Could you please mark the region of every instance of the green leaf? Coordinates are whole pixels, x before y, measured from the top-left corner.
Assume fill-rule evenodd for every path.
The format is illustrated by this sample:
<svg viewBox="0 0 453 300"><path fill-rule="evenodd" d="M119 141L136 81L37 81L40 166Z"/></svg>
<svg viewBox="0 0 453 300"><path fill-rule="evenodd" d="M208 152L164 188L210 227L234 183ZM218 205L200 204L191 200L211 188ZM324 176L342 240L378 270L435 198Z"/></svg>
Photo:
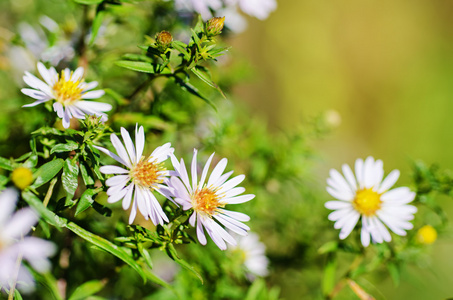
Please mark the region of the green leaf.
<svg viewBox="0 0 453 300"><path fill-rule="evenodd" d="M23 299L20 293L17 289L15 289L14 294L14 299L17 300L21 300Z"/></svg>
<svg viewBox="0 0 453 300"><path fill-rule="evenodd" d="M393 281L395 286L398 286L400 282L400 272L399 268L396 263L390 262L386 264L389 271L391 277Z"/></svg>
<svg viewBox="0 0 453 300"><path fill-rule="evenodd" d="M201 49L201 42L200 38L199 38L197 33L192 29L191 30L192 34L192 38L194 42L197 46L198 49Z"/></svg>
<svg viewBox="0 0 453 300"><path fill-rule="evenodd" d="M35 209L46 222L58 228L61 227L65 226L65 224L67 220L63 218L61 218L45 207L40 199L35 196L35 195L28 191L24 191L23 193L22 191L22 198L34 209Z"/></svg>
<svg viewBox="0 0 453 300"><path fill-rule="evenodd" d="M188 51L187 50L187 45L185 43L178 41L173 41L172 44L173 48L177 50L178 51L183 54L185 59L188 60L190 59L190 55Z"/></svg>
<svg viewBox="0 0 453 300"><path fill-rule="evenodd" d="M3 175L0 175L0 190L3 190L6 185L9 181L9 178Z"/></svg>
<svg viewBox="0 0 453 300"><path fill-rule="evenodd" d="M204 82L210 86L218 90L222 96L226 99L226 96L217 84L212 81L209 75L205 73L198 69L198 68L195 67L191 69L191 70L194 74Z"/></svg>
<svg viewBox="0 0 453 300"><path fill-rule="evenodd" d="M147 275L139 264L125 251L120 247L103 238L88 231L84 229L72 222L66 224L67 228L76 234L80 237L93 244L99 248L117 257L130 266L146 281Z"/></svg>
<svg viewBox="0 0 453 300"><path fill-rule="evenodd" d="M217 109L214 103L210 100L199 93L198 89L189 83L184 81L180 78L175 76L175 83L179 85L181 88L198 97L203 100L208 104L217 112Z"/></svg>
<svg viewBox="0 0 453 300"><path fill-rule="evenodd" d="M86 166L85 167L85 163L81 162L79 164L80 172L82 176L84 182L86 186L91 185L93 185L95 182L93 178L88 174L88 170Z"/></svg>
<svg viewBox="0 0 453 300"><path fill-rule="evenodd" d="M78 186L78 176L79 170L76 159L73 159L67 158L64 163L63 169L62 180L63 187L67 193L67 198L71 198L73 197Z"/></svg>
<svg viewBox="0 0 453 300"><path fill-rule="evenodd" d="M57 175L62 168L64 164L64 163L63 159L56 159L54 160L49 162L43 165L35 172L34 176L36 179L32 185L31 187L36 189L49 181Z"/></svg>
<svg viewBox="0 0 453 300"><path fill-rule="evenodd" d="M115 62L116 65L124 68L140 72L151 73L156 73L155 70L154 66L147 62L141 62L133 61L121 60Z"/></svg>
<svg viewBox="0 0 453 300"><path fill-rule="evenodd" d="M88 5L92 5L101 3L104 0L72 0L75 2L81 4Z"/></svg>
<svg viewBox="0 0 453 300"><path fill-rule="evenodd" d="M12 171L13 169L13 165L11 160L1 157L0 158L0 168L2 168L6 170Z"/></svg>
<svg viewBox="0 0 453 300"><path fill-rule="evenodd" d="M199 273L194 269L194 267L189 264L178 256L178 255L175 248L174 248L173 244L167 244L166 250L168 255L175 261L180 265L186 269L190 271L197 277L198 277L202 284L203 284L203 279Z"/></svg>
<svg viewBox="0 0 453 300"><path fill-rule="evenodd" d="M99 11L98 11L94 19L92 24L91 35L89 43L90 47L93 44L99 31L100 26L101 28L102 22L106 13L106 11L105 10L101 10Z"/></svg>
<svg viewBox="0 0 453 300"><path fill-rule="evenodd" d="M324 254L335 251L338 249L338 242L336 241L330 241L326 243L319 248L318 251L319 254Z"/></svg>
<svg viewBox="0 0 453 300"><path fill-rule="evenodd" d="M99 190L87 189L82 195L79 201L76 209L75 216L84 211L90 207L94 201L92 197L99 192Z"/></svg>
<svg viewBox="0 0 453 300"><path fill-rule="evenodd" d="M108 88L104 88L105 93L110 96L120 105L125 105L129 104L129 101L126 99L120 94L113 90Z"/></svg>
<svg viewBox="0 0 453 300"><path fill-rule="evenodd" d="M143 248L143 244L139 242L138 244L137 242L137 247L141 255L144 259L148 266L152 269L153 268L153 264L149 252L147 251L148 250Z"/></svg>
<svg viewBox="0 0 453 300"><path fill-rule="evenodd" d="M51 155L53 153L59 153L72 151L78 149L79 145L77 142L71 140L64 144L61 143L56 145L50 150Z"/></svg>
<svg viewBox="0 0 453 300"><path fill-rule="evenodd" d="M75 289L75 290L68 300L83 300L92 295L102 290L106 283L106 281L94 280L92 280L84 283Z"/></svg>
<svg viewBox="0 0 453 300"><path fill-rule="evenodd" d="M152 59L145 55L137 54L125 54L120 57L124 60L131 61L140 61L150 63L154 62L153 61Z"/></svg>
<svg viewBox="0 0 453 300"><path fill-rule="evenodd" d="M322 285L322 290L324 295L329 295L330 293L333 289L335 285L336 274L337 264L337 256L333 253L329 253L326 265L324 269L324 275Z"/></svg>
<svg viewBox="0 0 453 300"><path fill-rule="evenodd" d="M38 156L37 154L33 154L23 163L23 167L29 168L29 169L33 168L37 165L38 161Z"/></svg>
<svg viewBox="0 0 453 300"><path fill-rule="evenodd" d="M257 278L250 287L244 300L258 300L263 299L262 295L261 295L263 291L265 291L266 286L264 280L260 278Z"/></svg>

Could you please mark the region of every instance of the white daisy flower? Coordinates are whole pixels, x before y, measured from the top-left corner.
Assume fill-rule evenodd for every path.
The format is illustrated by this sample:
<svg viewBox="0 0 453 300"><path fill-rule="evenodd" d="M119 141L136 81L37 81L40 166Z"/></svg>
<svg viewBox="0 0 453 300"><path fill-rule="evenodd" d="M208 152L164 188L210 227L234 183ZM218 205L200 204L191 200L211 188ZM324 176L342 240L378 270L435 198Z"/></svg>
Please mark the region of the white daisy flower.
<svg viewBox="0 0 453 300"><path fill-rule="evenodd" d="M11 189L7 189L0 194L0 288L7 290L14 285L23 292L30 292L34 287L32 275L21 262L25 260L38 272L44 272L50 269L50 263L47 258L53 255L57 249L53 243L34 237L24 237L38 221L38 217L34 211L30 208L24 208L14 213L18 196L17 191Z"/></svg>
<svg viewBox="0 0 453 300"><path fill-rule="evenodd" d="M237 246L230 246L229 249L233 252L239 252L242 259L243 264L248 273L247 276L251 281L255 279L255 276L263 277L269 274L268 267L269 261L265 254L266 247L263 243L259 241L259 236L255 233L251 232L246 236L237 237L238 242Z"/></svg>
<svg viewBox="0 0 453 300"><path fill-rule="evenodd" d="M125 211L132 205L129 221L130 225L134 220L138 209L147 221L150 218L154 225L162 224L169 221L161 206L152 191L156 191L171 200L168 187L163 184L170 172L164 168L163 163L174 151L170 143L165 144L155 149L148 158L142 156L145 143L145 138L143 126L137 126L135 132L135 147L128 132L123 128L121 128L121 133L124 145L115 134L111 134L111 141L118 155L115 154L104 148L96 146L95 147L126 167L126 168L110 165L101 167L100 171L105 174L119 174L106 180L106 185L110 187L107 191L108 199L108 203L114 203L122 199L122 206Z"/></svg>
<svg viewBox="0 0 453 300"><path fill-rule="evenodd" d="M206 183L207 175L214 153L209 158L203 169L200 180L198 182L197 161L197 151L195 148L191 166L191 184L182 158L180 164L173 155L172 162L178 177L172 176L170 180L170 186L172 190L175 201L182 206L183 210L193 209L193 213L188 221L194 228L196 223L198 241L204 245L207 243L203 228L204 228L210 237L221 250L226 250L226 246L225 241L232 245L236 245L236 241L219 223L236 233L243 236L247 235L249 227L241 222L249 221L250 217L242 213L231 211L224 209L225 205L230 204L237 204L249 201L256 196L252 194L240 195L245 191L244 187L235 187L244 180L245 176L240 175L228 180L233 171L223 174L227 164L227 159L223 158L215 167Z"/></svg>
<svg viewBox="0 0 453 300"><path fill-rule="evenodd" d="M325 203L325 207L334 211L328 217L330 221L335 221L334 228L341 229L339 237L344 240L351 232L361 217L362 222L361 239L363 246L367 247L370 243L370 235L374 243L390 242L392 237L384 224L392 231L401 236L407 235L405 230L409 230L414 227L409 221L414 218L413 214L417 212L417 208L407 204L414 200L416 194L407 187L400 187L390 190L398 179L400 174L399 170L394 170L384 179L383 162L370 156L364 161L358 158L355 163L355 177L349 165L344 164L342 167L344 178L337 170L331 169L330 176L327 180L327 192L332 196L341 201L330 201Z"/></svg>
<svg viewBox="0 0 453 300"><path fill-rule="evenodd" d="M91 101L84 101L80 99L95 99L104 95L104 90L97 90L91 91L99 84L96 82L85 83L83 79L84 70L81 66L73 72L67 68L62 71L60 76L52 66L49 70L39 61L37 65L38 70L45 82L44 82L28 72L25 71L24 82L32 88L25 88L21 90L22 93L37 100L30 104L25 105L22 107L31 107L53 99L55 100L53 107L59 118L62 118L64 128L68 128L70 123L70 118L85 119L85 115L92 115L101 116L103 122L107 121L107 116L104 112L111 110L112 106L110 104Z"/></svg>

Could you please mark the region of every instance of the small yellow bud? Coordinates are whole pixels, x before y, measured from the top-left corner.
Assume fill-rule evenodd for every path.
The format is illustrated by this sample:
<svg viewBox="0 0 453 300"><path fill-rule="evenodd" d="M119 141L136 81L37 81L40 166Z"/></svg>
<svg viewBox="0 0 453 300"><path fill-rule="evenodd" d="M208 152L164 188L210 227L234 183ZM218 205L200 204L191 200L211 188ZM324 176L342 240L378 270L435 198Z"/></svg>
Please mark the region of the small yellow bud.
<svg viewBox="0 0 453 300"><path fill-rule="evenodd" d="M156 40L156 45L162 52L166 50L171 44L173 40L173 38L171 34L167 31L161 31L161 32L157 34L155 38Z"/></svg>
<svg viewBox="0 0 453 300"><path fill-rule="evenodd" d="M418 230L416 238L419 243L424 244L431 244L435 242L437 238L437 231L430 225L425 225Z"/></svg>
<svg viewBox="0 0 453 300"><path fill-rule="evenodd" d="M11 178L16 187L17 187L22 190L29 186L30 186L33 181L33 174L31 170L27 168L23 167L20 167L15 169L12 173Z"/></svg>
<svg viewBox="0 0 453 300"><path fill-rule="evenodd" d="M214 17L210 19L209 19L206 24L206 34L209 36L215 36L220 34L221 33L224 26L225 17Z"/></svg>

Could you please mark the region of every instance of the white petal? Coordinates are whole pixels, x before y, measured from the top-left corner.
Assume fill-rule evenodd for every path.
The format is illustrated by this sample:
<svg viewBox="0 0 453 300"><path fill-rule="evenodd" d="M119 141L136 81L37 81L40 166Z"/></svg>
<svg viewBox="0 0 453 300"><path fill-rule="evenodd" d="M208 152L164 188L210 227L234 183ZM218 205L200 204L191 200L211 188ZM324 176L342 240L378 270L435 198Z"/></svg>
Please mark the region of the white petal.
<svg viewBox="0 0 453 300"><path fill-rule="evenodd" d="M210 157L208 159L203 169L202 174L200 181L200 187L202 188L205 182L208 171L212 160L214 155L214 153L212 153Z"/></svg>
<svg viewBox="0 0 453 300"><path fill-rule="evenodd" d="M190 184L189 179L185 165L183 159L181 159L180 166L180 171L179 169L180 177L190 194L191 192L192 194L192 189Z"/></svg>
<svg viewBox="0 0 453 300"><path fill-rule="evenodd" d="M192 184L192 189L195 191L197 188L198 179L197 178L197 149L194 149L193 153L193 157L191 166ZM201 186L200 188L202 188Z"/></svg>
<svg viewBox="0 0 453 300"><path fill-rule="evenodd" d="M70 80L73 82L75 82L79 81L84 74L84 68L82 67L78 67L73 73Z"/></svg>
<svg viewBox="0 0 453 300"><path fill-rule="evenodd" d="M389 202L393 203L404 204L411 202L415 197L415 193L411 192L409 188L407 187L399 187L388 191L381 196L381 200L385 202Z"/></svg>
<svg viewBox="0 0 453 300"><path fill-rule="evenodd" d="M256 197L255 196L254 194L245 194L247 195L243 195L230 198L225 198L221 200L223 202L229 204L238 204L246 202L251 200Z"/></svg>
<svg viewBox="0 0 453 300"><path fill-rule="evenodd" d="M49 86L53 86L55 84L56 80L55 76L49 72L49 70L40 62L38 62L37 65L38 70L42 77Z"/></svg>
<svg viewBox="0 0 453 300"><path fill-rule="evenodd" d="M395 184L398 179L400 175L400 174L399 170L393 170L393 171L389 173L380 186L378 192L379 193L381 194L388 190Z"/></svg>
<svg viewBox="0 0 453 300"><path fill-rule="evenodd" d="M106 165L108 166L103 166L99 169L101 173L106 174L126 174L130 172L130 171L120 167L111 165Z"/></svg>
<svg viewBox="0 0 453 300"><path fill-rule="evenodd" d="M230 190L224 194L224 198L229 198L242 194L244 191L245 193L245 188L241 187L237 187Z"/></svg>
<svg viewBox="0 0 453 300"><path fill-rule="evenodd" d="M202 223L200 220L200 218L198 218L197 227L197 237L201 245L206 245L207 241L205 236L203 228ZM194 214L195 216L195 213Z"/></svg>
<svg viewBox="0 0 453 300"><path fill-rule="evenodd" d="M108 104L108 103L92 101L78 101L73 104L73 105L77 107L88 114L88 115L92 115L94 114L98 115L102 115L102 112L110 111L112 109L112 105Z"/></svg>
<svg viewBox="0 0 453 300"><path fill-rule="evenodd" d="M98 82L96 81L91 81L93 82L86 83L82 85L83 90L86 91L93 89L98 86Z"/></svg>
<svg viewBox="0 0 453 300"><path fill-rule="evenodd" d="M129 220L129 224L132 224L136 216L137 212L137 192L135 192L130 215Z"/></svg>
<svg viewBox="0 0 453 300"><path fill-rule="evenodd" d="M328 186L329 187L326 187L327 192L333 197L339 200L346 201L351 201L354 199L354 195L350 192L343 191L343 192L338 191Z"/></svg>
<svg viewBox="0 0 453 300"><path fill-rule="evenodd" d="M121 158L114 153L102 147L97 146L93 146L97 149L114 159L118 162L122 164L127 166L126 162Z"/></svg>
<svg viewBox="0 0 453 300"><path fill-rule="evenodd" d="M10 217L14 211L18 197L18 192L12 188L6 188L0 195L0 228L2 227L1 225L6 223L6 222Z"/></svg>
<svg viewBox="0 0 453 300"><path fill-rule="evenodd" d="M347 208L351 207L351 203L350 202L340 201L327 201L324 206L328 209L335 210L340 209Z"/></svg>
<svg viewBox="0 0 453 300"><path fill-rule="evenodd" d="M143 126L140 126L137 131L138 123L136 126L135 140L136 146L136 152L137 150L136 157L138 161L142 156L144 148L145 143L145 139L144 130Z"/></svg>
<svg viewBox="0 0 453 300"><path fill-rule="evenodd" d="M243 213L221 209L219 207L218 211L226 215L239 221L246 222L250 220L250 217L247 215Z"/></svg>
<svg viewBox="0 0 453 300"><path fill-rule="evenodd" d="M51 99L52 97L41 91L36 90L32 89L25 88L21 89L21 92L26 95L40 101L41 103L47 101ZM30 104L29 104L26 106L35 106Z"/></svg>
<svg viewBox="0 0 453 300"><path fill-rule="evenodd" d="M365 160L364 165L363 175L364 180L363 185L364 183L364 187L369 188L373 187L375 180L374 165L374 161L373 157L370 156Z"/></svg>
<svg viewBox="0 0 453 300"><path fill-rule="evenodd" d="M359 158L359 159L356 160L355 165L355 173L359 188L363 188L364 186L364 171L363 160Z"/></svg>
<svg viewBox="0 0 453 300"><path fill-rule="evenodd" d="M240 222L228 217L221 214L217 214L213 216L216 219L223 225L230 230L238 234L243 236L247 235L247 231L251 229L246 225Z"/></svg>
<svg viewBox="0 0 453 300"><path fill-rule="evenodd" d="M133 143L131 138L129 134L125 128L121 127L121 132L122 138L126 147L128 155L129 155L130 159L130 161L134 164L138 163L138 159L136 157L136 151Z"/></svg>
<svg viewBox="0 0 453 300"><path fill-rule="evenodd" d="M223 158L215 167L212 172L208 181L207 186L211 186L212 184L218 180L224 171L226 167L227 163L227 159L225 158Z"/></svg>
<svg viewBox="0 0 453 300"><path fill-rule="evenodd" d="M382 236L384 241L389 242L391 241L391 236L388 230L387 229L377 217L374 217L374 222L381 235Z"/></svg>
<svg viewBox="0 0 453 300"><path fill-rule="evenodd" d="M336 221L343 217L347 215L354 210L353 209L352 207L348 207L346 208L337 210L333 212L332 212L328 215L328 219L331 221Z"/></svg>
<svg viewBox="0 0 453 300"><path fill-rule="evenodd" d="M89 91L82 94L81 97L83 99L96 99L101 97L105 94L104 90L95 90L93 91Z"/></svg>
<svg viewBox="0 0 453 300"><path fill-rule="evenodd" d="M354 212L354 213L341 228L342 228L340 232L339 238L341 239L345 239L352 231L357 223L359 218L360 218L360 214L356 212Z"/></svg>
<svg viewBox="0 0 453 300"><path fill-rule="evenodd" d="M343 164L342 167L343 174L351 188L351 191L356 191L357 189L357 185L356 180L353 173L351 169L348 164Z"/></svg>
<svg viewBox="0 0 453 300"><path fill-rule="evenodd" d="M126 164L125 165L129 168L133 167L132 166L128 155L123 145L117 136L113 133L110 135L112 144L117 152L119 156Z"/></svg>
<svg viewBox="0 0 453 300"><path fill-rule="evenodd" d="M368 247L370 243L370 234L366 228L366 227L363 221L362 223L361 236L361 242L364 247Z"/></svg>
<svg viewBox="0 0 453 300"><path fill-rule="evenodd" d="M219 189L219 193L221 193L226 192L235 187L239 184L245 179L245 175L241 174L229 180L222 185Z"/></svg>
<svg viewBox="0 0 453 300"><path fill-rule="evenodd" d="M351 194L354 192L349 185L342 175L336 170L335 169L331 169L329 173L330 177L330 181L328 178L328 184L332 186L332 188L333 188L343 193L346 193Z"/></svg>
<svg viewBox="0 0 453 300"><path fill-rule="evenodd" d="M13 239L17 239L26 235L30 231L32 226L36 224L39 218L37 214L30 208L25 208L16 212L2 230L3 231L2 235L6 235L8 237Z"/></svg>
<svg viewBox="0 0 453 300"><path fill-rule="evenodd" d="M120 186L124 186L130 179L131 178L127 175L116 175L118 176L114 176L106 180L106 182L105 182L107 186L115 186L119 185Z"/></svg>

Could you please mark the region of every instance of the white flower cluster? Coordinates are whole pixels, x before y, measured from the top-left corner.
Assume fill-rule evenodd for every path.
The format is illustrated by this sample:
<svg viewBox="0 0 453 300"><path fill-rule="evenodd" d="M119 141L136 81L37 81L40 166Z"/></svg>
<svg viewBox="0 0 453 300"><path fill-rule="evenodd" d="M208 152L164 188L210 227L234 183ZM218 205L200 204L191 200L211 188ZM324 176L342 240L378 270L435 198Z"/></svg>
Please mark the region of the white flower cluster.
<svg viewBox="0 0 453 300"><path fill-rule="evenodd" d="M101 167L100 171L105 174L116 174L105 182L109 187L107 192L109 204L122 200L123 209L131 208L129 223L133 223L138 210L146 220L150 219L155 225L170 221L152 192L157 192L185 210L194 209L189 222L196 230L198 239L201 244L206 245L205 231L219 248L223 250L227 249L226 242L232 245L236 245L236 240L223 228L225 227L239 235L245 236L250 227L242 223L250 220L247 215L225 209L225 205L243 203L255 198L252 194L240 195L245 192L245 188L237 186L244 180L245 175L239 175L230 179L233 170L224 174L227 163L226 157L219 161L208 177L209 170L214 154L209 157L201 173L198 172L197 157L197 150L194 150L189 176L183 158L179 162L174 155L174 150L169 143L156 148L148 157L142 156L144 150L145 138L143 127L136 127L135 134L135 145L126 129L121 128L122 143L115 134L111 134L111 142L117 154L101 147L95 147L124 166L124 168L112 165ZM163 163L170 156L175 171L166 170Z"/></svg>

